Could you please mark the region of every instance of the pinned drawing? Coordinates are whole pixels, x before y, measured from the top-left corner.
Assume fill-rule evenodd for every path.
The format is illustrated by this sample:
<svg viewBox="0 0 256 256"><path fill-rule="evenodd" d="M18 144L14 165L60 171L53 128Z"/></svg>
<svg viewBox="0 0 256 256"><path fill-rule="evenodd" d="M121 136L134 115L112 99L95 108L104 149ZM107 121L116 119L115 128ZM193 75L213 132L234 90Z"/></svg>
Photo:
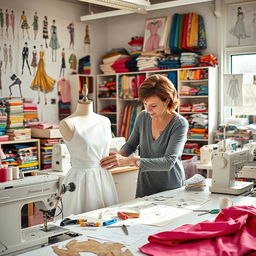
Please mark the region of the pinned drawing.
<svg viewBox="0 0 256 256"><path fill-rule="evenodd" d="M224 106L229 106L233 107L238 106L242 106L243 104L243 96L242 89L243 79L243 75L241 74L225 74L224 77L224 93L225 97L223 99Z"/></svg>
<svg viewBox="0 0 256 256"><path fill-rule="evenodd" d="M30 31L28 31L30 27L29 27L27 19L27 15L26 17L25 12L23 9L22 14L20 20L20 26L22 30L22 37L24 40L24 34L26 29L26 31L28 39L30 39L29 32Z"/></svg>
<svg viewBox="0 0 256 256"><path fill-rule="evenodd" d="M60 48L60 47L57 34L57 26L55 25L56 21L55 20L51 21L53 22L51 28L51 37L49 45L52 49L52 62L56 62L57 60L57 49Z"/></svg>

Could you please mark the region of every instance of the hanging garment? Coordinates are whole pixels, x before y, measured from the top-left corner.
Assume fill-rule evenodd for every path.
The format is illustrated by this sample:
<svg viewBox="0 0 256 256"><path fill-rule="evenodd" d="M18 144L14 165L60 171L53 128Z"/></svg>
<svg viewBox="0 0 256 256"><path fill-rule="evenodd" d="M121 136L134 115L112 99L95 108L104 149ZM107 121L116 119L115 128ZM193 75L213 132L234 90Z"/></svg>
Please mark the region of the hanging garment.
<svg viewBox="0 0 256 256"><path fill-rule="evenodd" d="M38 68L34 79L31 84L30 88L34 90L39 90L42 92L48 93L49 92L53 90L55 82L55 80L47 75L45 70L44 63L44 52L42 51L40 51L39 56L40 54L40 59L38 64Z"/></svg>
<svg viewBox="0 0 256 256"><path fill-rule="evenodd" d="M57 84L60 92L60 99L63 103L67 103L71 102L71 94L70 83L69 81L65 79L60 79L62 80L59 80Z"/></svg>
<svg viewBox="0 0 256 256"><path fill-rule="evenodd" d="M166 231L148 237L150 243L149 243L139 248L141 252L153 256L153 255L162 256L172 255L193 256L222 256L230 255L234 256L255 255L256 249L255 237L256 235L256 208L253 206L232 206L234 207L224 208L220 214L216 218L213 222L205 221L198 223L194 225L190 224L186 224L171 231Z"/></svg>
<svg viewBox="0 0 256 256"><path fill-rule="evenodd" d="M112 175L110 171L100 167L100 160L104 157L108 155L111 141L111 134L110 121L106 117L93 113L94 117L90 117L93 121L82 127L75 122L80 117L69 119L74 127L74 137L69 141L65 141L71 156L71 163L72 167L65 177L63 183L66 184L74 182L76 186L76 190L71 193L65 193L63 197L63 212L65 217L74 214L79 214L93 210L106 207L117 203L118 202L116 190Z"/></svg>

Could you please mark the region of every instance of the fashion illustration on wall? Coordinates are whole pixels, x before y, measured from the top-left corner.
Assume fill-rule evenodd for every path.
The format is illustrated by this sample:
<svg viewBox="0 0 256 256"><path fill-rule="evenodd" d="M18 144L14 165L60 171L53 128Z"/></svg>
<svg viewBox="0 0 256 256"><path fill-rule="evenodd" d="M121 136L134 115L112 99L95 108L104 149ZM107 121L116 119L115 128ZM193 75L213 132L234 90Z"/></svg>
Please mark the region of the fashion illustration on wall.
<svg viewBox="0 0 256 256"><path fill-rule="evenodd" d="M240 45L241 41L241 39L246 39L244 38L251 37L246 33L246 29L244 21L244 14L242 10L242 7L238 7L237 10L237 18L236 22L234 26L230 31L230 33L238 39L238 45Z"/></svg>
<svg viewBox="0 0 256 256"><path fill-rule="evenodd" d="M242 91L243 75L241 74L225 74L224 77L224 93L225 97L223 97L224 105L225 106L232 106L230 107L238 106L242 106L243 102L243 95Z"/></svg>
<svg viewBox="0 0 256 256"><path fill-rule="evenodd" d="M22 30L22 37L24 40L24 30L26 30L27 35L28 39L30 39L29 35L29 31L28 31L30 27L29 27L27 19L27 16L25 15L25 11L22 11L22 13L20 21L20 26Z"/></svg>
<svg viewBox="0 0 256 256"><path fill-rule="evenodd" d="M19 87L20 97L22 98L21 83L22 83L20 79L14 74L10 77L13 82L11 85L9 85L10 98L12 96L12 92L11 88L16 85L20 86Z"/></svg>
<svg viewBox="0 0 256 256"><path fill-rule="evenodd" d="M44 16L43 25L43 38L45 41L45 47L48 48L47 39L49 38L48 31L48 20L47 16Z"/></svg>
<svg viewBox="0 0 256 256"><path fill-rule="evenodd" d="M70 40L69 49L74 49L74 44L75 30L74 23L72 22L67 26L68 32L69 30Z"/></svg>
<svg viewBox="0 0 256 256"><path fill-rule="evenodd" d="M37 65L37 53L36 46L33 46L32 57L31 65L33 68L33 74L34 76L36 71Z"/></svg>
<svg viewBox="0 0 256 256"><path fill-rule="evenodd" d="M60 74L60 78L62 75L63 79L65 75L66 62L65 57L65 52L63 47L61 54L61 63Z"/></svg>
<svg viewBox="0 0 256 256"><path fill-rule="evenodd" d="M13 10L12 9L10 16L10 24L12 32L13 38L15 38L15 15Z"/></svg>
<svg viewBox="0 0 256 256"><path fill-rule="evenodd" d="M49 76L47 74L45 70L44 57L44 53L42 45L41 44L41 49L39 53L40 59L38 64L37 71L35 77L32 82L30 88L33 90L37 90L38 92L38 100L37 104L41 103L40 102L40 92L44 93L45 105L47 104L46 93L47 93L53 90L55 82L55 80Z"/></svg>
<svg viewBox="0 0 256 256"><path fill-rule="evenodd" d="M23 76L25 61L26 63L26 64L30 74L31 76L31 72L28 60L29 52L28 44L26 41L22 51L22 74Z"/></svg>
<svg viewBox="0 0 256 256"><path fill-rule="evenodd" d="M39 26L38 25L38 16L36 11L33 18L32 28L33 26L34 36L34 40L36 40L37 35Z"/></svg>
<svg viewBox="0 0 256 256"><path fill-rule="evenodd" d="M0 58L0 93L2 97L2 70L3 62Z"/></svg>
<svg viewBox="0 0 256 256"><path fill-rule="evenodd" d="M89 25L87 25L85 26L85 30L84 43L85 49L88 53L90 50L90 42L91 44L90 40L89 27Z"/></svg>
<svg viewBox="0 0 256 256"><path fill-rule="evenodd" d="M6 73L8 61L8 50L7 45L5 42L3 49L3 53L4 67L4 73Z"/></svg>
<svg viewBox="0 0 256 256"><path fill-rule="evenodd" d="M4 16L3 11L4 10L0 9L0 21L1 33L1 37L3 37L4 23Z"/></svg>
<svg viewBox="0 0 256 256"><path fill-rule="evenodd" d="M57 26L55 24L55 20L53 20L53 23L51 27L51 37L49 45L52 49L52 61L55 62L56 62L57 58L57 49L60 48L59 42L58 41L57 30Z"/></svg>
<svg viewBox="0 0 256 256"><path fill-rule="evenodd" d="M13 60L13 56L12 47L13 46L9 45L8 52L9 62L10 72L12 72Z"/></svg>
<svg viewBox="0 0 256 256"><path fill-rule="evenodd" d="M9 35L8 31L9 33L9 14L8 9L6 9L5 18L6 33L6 34L7 39Z"/></svg>

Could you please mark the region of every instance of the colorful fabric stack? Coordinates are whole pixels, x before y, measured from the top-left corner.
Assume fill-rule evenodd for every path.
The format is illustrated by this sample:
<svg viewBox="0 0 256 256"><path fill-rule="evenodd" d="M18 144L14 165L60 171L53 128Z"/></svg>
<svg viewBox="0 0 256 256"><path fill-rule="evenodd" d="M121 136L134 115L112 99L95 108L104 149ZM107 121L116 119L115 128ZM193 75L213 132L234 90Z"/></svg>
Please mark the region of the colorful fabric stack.
<svg viewBox="0 0 256 256"><path fill-rule="evenodd" d="M7 133L9 137L9 140L14 141L22 140L26 140L31 139L31 129L27 128L23 129L9 129L8 128Z"/></svg>
<svg viewBox="0 0 256 256"><path fill-rule="evenodd" d="M160 67L160 69L170 69L174 68L172 69L179 68L180 66L180 55L176 54L177 55L169 55L164 57L160 57L158 61L158 67Z"/></svg>
<svg viewBox="0 0 256 256"><path fill-rule="evenodd" d="M184 154L189 154L193 155L194 154L199 155L200 153L200 149L201 145L199 143L193 142L194 143L190 142L189 142L185 143L185 145L183 151ZM182 156L182 159L188 159L192 157L193 156Z"/></svg>
<svg viewBox="0 0 256 256"><path fill-rule="evenodd" d="M0 142L4 141L8 141L8 135L6 135L7 123L7 116L6 107L6 103L5 99L0 99Z"/></svg>
<svg viewBox="0 0 256 256"><path fill-rule="evenodd" d="M218 63L217 57L211 54L208 54L200 56L199 57L200 66L216 66Z"/></svg>
<svg viewBox="0 0 256 256"><path fill-rule="evenodd" d="M59 120L61 120L67 117L71 114L71 104L69 103L64 103L60 101L59 101L58 105L59 109Z"/></svg>
<svg viewBox="0 0 256 256"><path fill-rule="evenodd" d="M186 14L174 14L173 16L172 23L169 40L169 46L171 50L175 52L180 51L199 51L207 48L207 44L205 27L203 17L200 15L193 13Z"/></svg>
<svg viewBox="0 0 256 256"><path fill-rule="evenodd" d="M51 169L52 167L52 153L53 145L57 144L61 142L61 139L50 139L46 138L48 139L40 139L40 146L41 164L41 168L42 170Z"/></svg>
<svg viewBox="0 0 256 256"><path fill-rule="evenodd" d="M180 62L180 67L185 68L187 68L199 66L199 55L197 53L189 52L183 52L181 53Z"/></svg>
<svg viewBox="0 0 256 256"><path fill-rule="evenodd" d="M32 143L28 143L24 144L12 144L7 146L9 147L5 147L8 145L3 145L3 151L7 158L2 160L2 164L7 164L13 166L18 166L21 172L22 171L29 171L39 169L38 157L37 152L37 147Z"/></svg>
<svg viewBox="0 0 256 256"><path fill-rule="evenodd" d="M143 46L143 44L144 38L139 36L134 36L136 37L132 37L130 41L128 43L131 47L130 55L131 53L131 55L135 54L136 55L141 53Z"/></svg>
<svg viewBox="0 0 256 256"><path fill-rule="evenodd" d="M191 70L187 69L189 70L181 70L180 73L180 80L201 80L208 79L208 70L206 69L199 69Z"/></svg>
<svg viewBox="0 0 256 256"><path fill-rule="evenodd" d="M84 74L88 75L91 74L91 69L90 56L88 55L80 59L79 60L78 73L80 74Z"/></svg>
<svg viewBox="0 0 256 256"><path fill-rule="evenodd" d="M24 126L24 115L23 106L23 102L21 98L8 98L7 100L6 98L7 110L7 115L8 113L7 122L7 129L22 129Z"/></svg>
<svg viewBox="0 0 256 256"><path fill-rule="evenodd" d="M126 63L129 61L131 61L131 57L129 55L129 57L119 60L116 61L110 66L114 69L115 73L122 73L129 72L129 70L126 66Z"/></svg>
<svg viewBox="0 0 256 256"><path fill-rule="evenodd" d="M24 126L27 127L28 127L30 123L37 122L40 120L38 118L37 105L33 103L33 99L25 98L23 99L24 117Z"/></svg>
<svg viewBox="0 0 256 256"><path fill-rule="evenodd" d="M253 139L253 135L252 130L251 130L246 127L239 127L236 125L226 125L220 124L217 129L215 133L215 140L219 141L224 139L224 127L226 127L226 138L231 138L237 141L239 146L247 143L249 143L249 141Z"/></svg>
<svg viewBox="0 0 256 256"><path fill-rule="evenodd" d="M130 71L128 72L134 72L138 71L137 62L137 58L141 55L137 54L138 55L133 54L135 55L131 55L129 60L125 63L125 67Z"/></svg>
<svg viewBox="0 0 256 256"><path fill-rule="evenodd" d="M125 139L127 140L132 131L136 117L141 111L143 109L143 105L140 103L128 103L130 104L123 105L123 106L120 113L119 124L118 136L123 137L127 138Z"/></svg>
<svg viewBox="0 0 256 256"><path fill-rule="evenodd" d="M200 95L204 96L208 95L208 86L206 85L200 85L196 87L187 86L185 85L181 85L180 90L180 96L193 96Z"/></svg>
<svg viewBox="0 0 256 256"><path fill-rule="evenodd" d="M103 83L99 85L99 92L98 96L101 98L116 98L116 79L114 77L110 77L109 79L108 77L106 81L103 81Z"/></svg>
<svg viewBox="0 0 256 256"><path fill-rule="evenodd" d="M138 98L138 89L142 83L143 83L146 78L146 76L144 75L132 75L126 76L128 75L122 75L120 79L119 96L120 98L125 99L131 99Z"/></svg>
<svg viewBox="0 0 256 256"><path fill-rule="evenodd" d="M101 71L105 74L115 74L115 70L111 67L114 63L115 61L124 59L130 56L126 49L122 48L115 48L117 49L113 49L105 54L102 58L103 62L100 66Z"/></svg>

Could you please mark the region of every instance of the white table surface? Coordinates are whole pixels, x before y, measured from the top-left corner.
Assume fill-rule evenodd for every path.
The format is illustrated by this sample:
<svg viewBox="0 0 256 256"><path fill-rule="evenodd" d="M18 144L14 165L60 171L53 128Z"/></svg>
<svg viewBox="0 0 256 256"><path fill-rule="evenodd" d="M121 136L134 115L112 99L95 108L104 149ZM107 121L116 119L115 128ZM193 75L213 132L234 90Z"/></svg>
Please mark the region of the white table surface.
<svg viewBox="0 0 256 256"><path fill-rule="evenodd" d="M219 198L224 194L216 194L209 192L208 187L206 187L204 191L186 191L184 187L178 189L174 190L167 191L156 194L156 195L171 196L175 196L179 197L181 196L186 199L193 198L198 198L209 199L200 209L210 209L219 208ZM167 225L165 226L159 227L159 231L154 233L157 233L163 231L169 231L182 225L187 224L195 224L202 221L206 220L210 220L212 221L216 218L217 214L207 214L199 217L197 212L190 211L190 212L182 216L178 216ZM44 247L18 255L29 256L46 256L56 255L53 251L51 245ZM234 201L234 205L256 205L256 198L249 197L228 195L223 195L226 197L228 197ZM127 247L134 255L145 255L139 252L138 248L147 243L147 239L148 235L145 235L145 237L137 242ZM68 240L55 244L60 248L71 240L75 239L79 241L87 241L86 230L79 233L83 233L83 236L72 238ZM95 254L82 252L80 255L93 255ZM72 231L72 225L64 226ZM126 204L129 205L129 202Z"/></svg>

